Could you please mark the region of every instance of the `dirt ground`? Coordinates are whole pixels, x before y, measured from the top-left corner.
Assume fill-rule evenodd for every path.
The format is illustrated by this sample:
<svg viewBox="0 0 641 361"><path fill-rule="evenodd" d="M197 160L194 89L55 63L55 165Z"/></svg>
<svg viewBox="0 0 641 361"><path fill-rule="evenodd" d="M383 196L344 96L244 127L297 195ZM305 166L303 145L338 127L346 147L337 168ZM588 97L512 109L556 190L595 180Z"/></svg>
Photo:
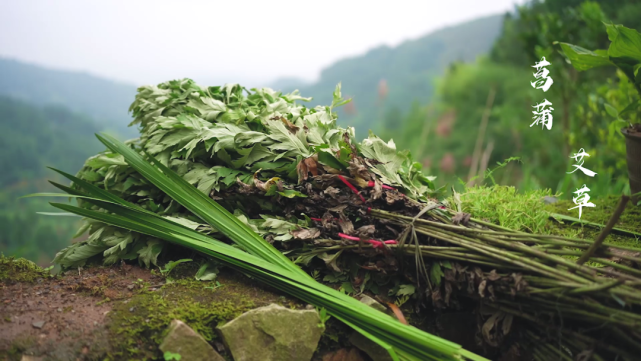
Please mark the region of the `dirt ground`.
<svg viewBox="0 0 641 361"><path fill-rule="evenodd" d="M137 282L162 283L162 277L152 275L150 271L133 266L126 265L121 267L93 268L66 273L63 277L49 278L36 278L33 283L27 282L0 282L0 359L15 359L18 354L47 355L53 359L68 360L83 359L88 355L106 354L110 347L105 326L105 319L112 308L112 302L103 302L107 297L111 300L132 298Z"/></svg>
<svg viewBox="0 0 641 361"><path fill-rule="evenodd" d="M214 283L193 282L193 269L186 267L182 271L192 276L183 278L179 276L170 283L156 271L125 264L108 267L96 267L71 271L57 277L49 277L38 274L28 280L0 279L0 360L44 361L49 360L163 360L157 345L172 317L181 318L207 338L211 338L210 342L226 359L230 360L217 336L211 333L217 322L226 321L249 309L275 303L294 308L302 308L306 305L257 283L231 270L222 270L217 279L219 287ZM369 361L367 355L351 347L344 347L346 338L345 330L330 322L314 359L318 361Z"/></svg>

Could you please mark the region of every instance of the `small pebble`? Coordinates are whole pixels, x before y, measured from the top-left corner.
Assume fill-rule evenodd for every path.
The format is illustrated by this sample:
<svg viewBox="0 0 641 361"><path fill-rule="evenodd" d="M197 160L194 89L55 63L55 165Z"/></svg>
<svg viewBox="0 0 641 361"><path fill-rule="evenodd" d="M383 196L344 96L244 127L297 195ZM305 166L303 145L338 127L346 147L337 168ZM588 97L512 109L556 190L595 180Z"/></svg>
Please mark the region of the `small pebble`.
<svg viewBox="0 0 641 361"><path fill-rule="evenodd" d="M46 321L35 321L37 322L33 322L32 325L34 327L40 329L44 326L45 322Z"/></svg>
<svg viewBox="0 0 641 361"><path fill-rule="evenodd" d="M135 308L136 307L132 307L128 310L131 312L134 312Z"/></svg>

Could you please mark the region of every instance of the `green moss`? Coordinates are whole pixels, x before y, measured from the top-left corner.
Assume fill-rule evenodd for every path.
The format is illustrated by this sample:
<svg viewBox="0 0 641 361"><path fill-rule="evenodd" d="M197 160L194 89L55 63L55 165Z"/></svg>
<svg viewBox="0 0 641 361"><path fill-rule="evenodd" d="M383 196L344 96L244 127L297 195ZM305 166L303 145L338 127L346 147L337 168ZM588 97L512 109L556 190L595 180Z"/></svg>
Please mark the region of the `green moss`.
<svg viewBox="0 0 641 361"><path fill-rule="evenodd" d="M460 194L461 210L471 214L473 218L483 219L511 229L534 233L544 233L548 226L548 217L543 198L552 194L549 190L541 190L526 192L518 192L515 187L495 185L491 187L479 186L467 188L465 193ZM455 203L451 198L449 201L452 208L457 208Z"/></svg>
<svg viewBox="0 0 641 361"><path fill-rule="evenodd" d="M193 272L187 277L174 280L157 291L140 293L129 300L114 302L113 307L106 320L114 351L107 359L117 360L121 359L136 360L163 359L158 347L165 335L166 330L173 319L182 320L209 341L215 340L218 336L215 330L217 326L230 320L251 309L273 303L296 308L305 306L296 301L265 290L243 276L230 272L223 272L217 280L224 286L212 290L205 287L212 287L212 282L204 282L193 280Z"/></svg>
<svg viewBox="0 0 641 361"><path fill-rule="evenodd" d="M46 270L38 266L34 262L21 258L16 259L13 257L5 257L4 255L0 255L0 282L20 282L33 283L38 279L52 277L48 270Z"/></svg>
<svg viewBox="0 0 641 361"><path fill-rule="evenodd" d="M597 206L593 208L584 208L581 219L595 223L606 224L616 208L620 199L618 196L610 196L603 198L590 200ZM617 222L616 227L637 232L641 232L641 207L633 205L629 202L626 208ZM577 206L570 200L564 200L549 205L545 208L551 212L563 214L574 217L578 217L578 209L571 210L569 209Z"/></svg>
<svg viewBox="0 0 641 361"><path fill-rule="evenodd" d="M602 224L606 224L614 211L619 201L620 197L614 196L610 196L605 198L590 200L597 206L593 208L584 208L581 219L592 222ZM549 233L569 237L577 237L587 239L595 239L602 230L594 227L568 224L549 220ZM636 232L641 232L641 207L635 206L629 203L615 227ZM571 200L564 200L546 206L546 211L576 217L578 216L576 209L568 210L576 206ZM606 243L616 244L624 246L637 247L641 248L641 239L611 232L606 239Z"/></svg>
<svg viewBox="0 0 641 361"><path fill-rule="evenodd" d="M533 233L549 234L586 239L595 239L601 230L593 227L560 223L549 218L550 212L563 214L574 217L578 216L577 209L569 210L576 206L571 200L565 200L550 204L544 204L543 197L551 195L550 191L539 191L519 192L513 187L496 185L491 187L478 186L467 189L465 193L460 194L462 210L471 213L473 217L481 219L513 229ZM621 198L615 195L603 198L590 200L597 206L593 208L584 208L582 216L583 220L602 224L606 224ZM622 215L616 227L641 233L641 207L634 206L630 203ZM605 241L609 243L635 247L641 247L641 239L612 232ZM455 207L451 198L450 203Z"/></svg>

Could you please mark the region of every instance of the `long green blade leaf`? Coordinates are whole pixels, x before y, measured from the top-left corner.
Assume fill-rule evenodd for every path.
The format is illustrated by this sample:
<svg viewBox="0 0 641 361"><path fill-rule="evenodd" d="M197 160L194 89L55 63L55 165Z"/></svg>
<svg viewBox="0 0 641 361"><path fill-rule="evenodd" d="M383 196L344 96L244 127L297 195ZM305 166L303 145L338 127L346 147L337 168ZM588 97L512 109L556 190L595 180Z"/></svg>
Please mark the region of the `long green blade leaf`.
<svg viewBox="0 0 641 361"><path fill-rule="evenodd" d="M302 300L327 309L331 315L353 327L388 350L394 359L411 360L452 360L461 358L461 346L406 325L344 294L317 282L286 257L221 206L154 159L149 157L153 164L148 163L141 155L114 139L98 136L114 152L122 154L127 162L142 175L167 194L248 251L248 253L199 233L125 201L110 193L65 173L60 172L87 192L86 194L65 186L53 184L63 190L112 213L98 212L66 204L52 203L57 208L119 227L152 236L190 248L219 259L232 267L237 268L263 282L278 288ZM485 359L467 352L466 357L479 360Z"/></svg>
<svg viewBox="0 0 641 361"><path fill-rule="evenodd" d="M312 279L284 255L259 236L221 206L206 195L198 190L178 175L150 156L149 157L153 165L144 160L142 156L123 143L108 135L97 135L98 139L113 151L122 155L133 168L168 195L209 224L220 231L249 252L276 264L282 265L283 267Z"/></svg>

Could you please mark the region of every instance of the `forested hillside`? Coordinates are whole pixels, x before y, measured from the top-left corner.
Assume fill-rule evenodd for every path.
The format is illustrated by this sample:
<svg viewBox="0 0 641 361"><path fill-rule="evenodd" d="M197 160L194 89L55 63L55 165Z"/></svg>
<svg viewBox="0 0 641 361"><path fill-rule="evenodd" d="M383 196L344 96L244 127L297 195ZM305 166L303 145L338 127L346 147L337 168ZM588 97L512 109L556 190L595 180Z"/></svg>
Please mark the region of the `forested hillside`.
<svg viewBox="0 0 641 361"><path fill-rule="evenodd" d="M85 114L94 118L101 129L108 130L121 134L123 138L135 137L137 133L134 129L126 127L132 119L128 113L128 108L136 92L136 86L118 83L84 73L49 69L5 58L0 58L0 94L25 101L37 105L43 105L54 104L66 107L73 111Z"/></svg>
<svg viewBox="0 0 641 361"><path fill-rule="evenodd" d="M100 126L86 116L80 115L60 106L34 106L18 100L6 97L0 97L0 176L0 252L10 255L19 255L43 262L50 260L57 250L69 243L76 227L76 218L62 217L51 217L35 214L39 211L52 211L45 199L19 199L19 197L37 191L48 191L53 189L45 179L57 179L54 173L45 167L50 166L72 173L77 172L88 157L102 150L102 146L92 135L100 130Z"/></svg>
<svg viewBox="0 0 641 361"><path fill-rule="evenodd" d="M353 99L353 103L339 111L339 121L344 125L355 126L359 137L366 136L368 129L379 130L386 115L393 115L399 119L410 107L413 102L425 103L433 97L435 79L442 74L449 64L454 61L473 61L476 57L489 51L501 28L502 16L496 15L439 30L421 38L405 42L396 47L382 46L371 50L364 55L339 61L323 70L319 81L314 84L281 89L287 91L298 88L304 96L314 97L312 104L331 104L331 94L337 83L342 82L344 94ZM401 127L400 123L391 121L388 127Z"/></svg>
<svg viewBox="0 0 641 361"><path fill-rule="evenodd" d="M28 180L33 180L48 176L46 166L54 166L69 172L78 171L87 157L102 149L92 135L99 131L100 127L89 118L72 112L60 106L52 106L38 107L7 97L0 97L0 170L0 189Z"/></svg>
<svg viewBox="0 0 641 361"><path fill-rule="evenodd" d="M617 73L613 67L605 67L578 73L565 58L557 42L566 42L590 49L607 49L610 42L604 24L611 22L641 31L641 3L627 0L602 1L548 0L544 2L529 2L513 14L506 15L501 33L488 56L477 61L452 65L441 79L431 106L426 102L415 106L407 116L387 115L387 135L410 149L429 169L428 173L439 176L442 183L460 185L459 179L467 180L471 176L484 177L483 171L511 157L520 157L523 163L512 163L492 176L498 183L518 185L522 189L550 188L570 197L573 191L588 181L579 174L567 174L571 169L571 155L583 148L591 156L584 164L599 174L588 182L593 197L619 193L628 187L624 140L611 109L621 110L636 98L634 87L622 73ZM532 66L544 56L551 64L548 69L554 82L548 92L533 89L529 83L534 80ZM553 128L549 130L536 126L531 127L533 106L546 99L553 104ZM482 124L485 112L488 116L485 131ZM629 122L638 121L633 111ZM397 121L404 125L398 128L392 124Z"/></svg>

